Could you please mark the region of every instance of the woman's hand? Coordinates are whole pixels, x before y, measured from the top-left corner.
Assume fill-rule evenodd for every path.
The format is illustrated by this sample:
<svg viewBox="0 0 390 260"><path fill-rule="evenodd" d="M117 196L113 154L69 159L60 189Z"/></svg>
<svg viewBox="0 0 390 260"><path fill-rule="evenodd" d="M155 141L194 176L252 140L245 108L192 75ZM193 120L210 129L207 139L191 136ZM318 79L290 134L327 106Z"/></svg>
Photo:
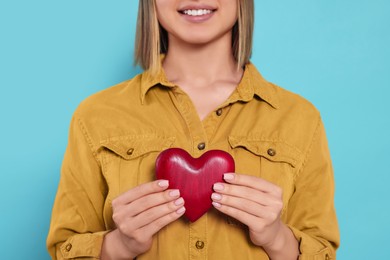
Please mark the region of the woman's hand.
<svg viewBox="0 0 390 260"><path fill-rule="evenodd" d="M149 250L152 245L152 238L159 230L183 215L185 211L183 198L181 198L178 190L167 190L169 183L165 180L159 180L138 186L126 192L113 200L112 204L113 210L113 219L116 225L117 229L107 234L104 239L101 256L101 259L131 259Z"/></svg>
<svg viewBox="0 0 390 260"><path fill-rule="evenodd" d="M298 255L298 243L291 231L280 219L281 212L283 207L282 192L281 188L263 179L252 176L228 173L224 175L224 180L228 183L218 183L214 184L214 192L212 195L213 204L216 209L238 220L248 226L250 238L255 245L263 247L271 259L297 259Z"/></svg>

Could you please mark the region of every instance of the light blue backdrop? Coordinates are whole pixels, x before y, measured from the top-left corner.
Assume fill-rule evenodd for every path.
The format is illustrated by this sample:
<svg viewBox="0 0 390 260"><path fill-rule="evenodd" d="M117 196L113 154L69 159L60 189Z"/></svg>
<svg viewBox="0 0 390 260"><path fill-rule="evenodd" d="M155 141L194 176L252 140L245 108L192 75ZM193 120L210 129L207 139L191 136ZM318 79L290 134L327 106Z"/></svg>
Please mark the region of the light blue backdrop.
<svg viewBox="0 0 390 260"><path fill-rule="evenodd" d="M132 58L137 2L133 0L100 1L96 0L71 0L63 1L41 0L21 0L9 1L1 0L0 5L0 138L0 165L1 183L0 196L2 233L0 237L1 259L49 259L45 246L52 205L59 178L59 170L67 139L67 130L72 113L81 100L93 93L134 76L139 70L132 66ZM337 185L336 202L342 237L342 245L338 253L338 259L388 259L388 242L390 211L389 205L390 107L388 99L390 95L390 2L386 0L310 0L286 1L256 0L256 27L253 60L266 78L309 99L321 110L326 126L333 159Z"/></svg>

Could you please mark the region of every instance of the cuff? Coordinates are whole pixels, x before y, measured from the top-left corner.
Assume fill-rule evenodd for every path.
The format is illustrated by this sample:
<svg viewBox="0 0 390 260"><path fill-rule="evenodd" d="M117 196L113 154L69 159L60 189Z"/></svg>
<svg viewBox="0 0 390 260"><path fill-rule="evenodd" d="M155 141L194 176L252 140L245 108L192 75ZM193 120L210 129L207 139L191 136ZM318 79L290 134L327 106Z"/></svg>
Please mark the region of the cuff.
<svg viewBox="0 0 390 260"><path fill-rule="evenodd" d="M89 258L93 258L100 259L101 249L102 245L105 234L110 231L104 231L102 232L82 234L79 234L71 237L67 240L60 246L58 254L62 257L57 257L60 259Z"/></svg>
<svg viewBox="0 0 390 260"><path fill-rule="evenodd" d="M298 260L332 260L336 259L335 250L331 247L325 245L318 240L307 234L293 227L289 226L299 243L299 250L300 254Z"/></svg>

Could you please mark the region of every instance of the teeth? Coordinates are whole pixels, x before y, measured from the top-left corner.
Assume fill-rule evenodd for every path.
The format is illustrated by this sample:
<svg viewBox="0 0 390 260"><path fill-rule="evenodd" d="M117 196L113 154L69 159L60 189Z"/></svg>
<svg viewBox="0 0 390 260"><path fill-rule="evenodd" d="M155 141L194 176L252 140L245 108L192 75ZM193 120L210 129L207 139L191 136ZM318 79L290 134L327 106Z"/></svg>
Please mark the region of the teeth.
<svg viewBox="0 0 390 260"><path fill-rule="evenodd" d="M201 9L197 10L187 10L183 11L184 14L192 16L199 16L209 14L213 11L205 9L204 9Z"/></svg>

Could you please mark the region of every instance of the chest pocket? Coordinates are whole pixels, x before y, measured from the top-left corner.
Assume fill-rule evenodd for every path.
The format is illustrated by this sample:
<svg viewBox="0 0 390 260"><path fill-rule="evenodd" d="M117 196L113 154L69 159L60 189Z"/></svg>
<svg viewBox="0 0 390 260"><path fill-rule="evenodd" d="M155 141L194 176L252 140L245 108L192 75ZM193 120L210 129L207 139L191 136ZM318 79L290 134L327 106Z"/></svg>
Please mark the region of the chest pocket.
<svg viewBox="0 0 390 260"><path fill-rule="evenodd" d="M283 197L284 211L288 204L288 202L294 191L294 184L297 168L302 162L303 157L301 152L296 148L283 141L275 140L270 141L263 138L235 136L230 136L229 141L231 152L236 162L236 172L260 177L282 188L283 190Z"/></svg>
<svg viewBox="0 0 390 260"><path fill-rule="evenodd" d="M114 197L127 190L146 182L154 180L155 164L155 160L160 152L172 146L176 138L162 135L150 134L141 134L139 135L127 135L108 139L101 142L101 146L103 149L103 171L106 178L109 189Z"/></svg>

